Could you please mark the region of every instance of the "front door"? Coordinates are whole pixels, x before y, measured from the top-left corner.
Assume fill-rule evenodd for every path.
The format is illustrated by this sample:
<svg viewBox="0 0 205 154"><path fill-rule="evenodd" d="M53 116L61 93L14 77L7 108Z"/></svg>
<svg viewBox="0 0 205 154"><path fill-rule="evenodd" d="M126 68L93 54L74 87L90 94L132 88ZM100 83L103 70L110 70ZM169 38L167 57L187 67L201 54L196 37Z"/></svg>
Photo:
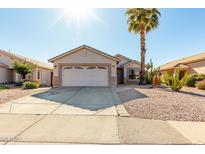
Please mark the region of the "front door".
<svg viewBox="0 0 205 154"><path fill-rule="evenodd" d="M117 83L119 84L123 84L124 73L123 72L123 68L117 68Z"/></svg>

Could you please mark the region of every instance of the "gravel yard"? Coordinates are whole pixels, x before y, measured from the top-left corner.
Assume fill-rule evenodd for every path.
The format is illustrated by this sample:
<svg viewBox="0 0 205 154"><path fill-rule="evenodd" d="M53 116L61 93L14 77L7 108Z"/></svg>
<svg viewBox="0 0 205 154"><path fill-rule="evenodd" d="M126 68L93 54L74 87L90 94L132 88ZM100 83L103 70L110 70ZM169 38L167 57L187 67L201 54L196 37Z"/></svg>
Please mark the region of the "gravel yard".
<svg viewBox="0 0 205 154"><path fill-rule="evenodd" d="M13 100L29 95L39 92L44 91L50 89L48 88L42 88L36 89L24 90L20 88L11 88L13 89L8 89L0 91L0 104L5 103L9 101Z"/></svg>
<svg viewBox="0 0 205 154"><path fill-rule="evenodd" d="M181 92L174 92L168 88L162 87L150 89L148 86L136 86L129 88L121 88L118 94L129 114L133 117L143 118L148 119L167 120L186 121L205 121L205 91L201 90L198 90L194 88L183 88Z"/></svg>

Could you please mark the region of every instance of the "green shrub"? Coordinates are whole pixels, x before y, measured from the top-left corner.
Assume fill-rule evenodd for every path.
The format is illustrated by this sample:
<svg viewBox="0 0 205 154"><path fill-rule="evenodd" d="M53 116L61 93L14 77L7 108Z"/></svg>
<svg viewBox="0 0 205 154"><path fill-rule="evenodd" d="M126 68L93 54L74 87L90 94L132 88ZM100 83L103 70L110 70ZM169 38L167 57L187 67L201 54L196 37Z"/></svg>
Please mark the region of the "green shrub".
<svg viewBox="0 0 205 154"><path fill-rule="evenodd" d="M38 83L34 82L24 82L23 85L23 89L34 89L39 87Z"/></svg>
<svg viewBox="0 0 205 154"><path fill-rule="evenodd" d="M199 81L196 85L197 88L200 89L205 90L205 80L201 81Z"/></svg>
<svg viewBox="0 0 205 154"><path fill-rule="evenodd" d="M9 88L5 86L0 84L0 91L6 89L7 89Z"/></svg>
<svg viewBox="0 0 205 154"><path fill-rule="evenodd" d="M186 72L184 76L181 80L180 77L180 68L176 68L175 73L176 74L171 74L165 73L163 76L162 82L168 86L173 90L175 91L179 91L186 83L187 78L187 74Z"/></svg>
<svg viewBox="0 0 205 154"><path fill-rule="evenodd" d="M168 86L171 85L172 76L173 75L166 72L161 78L161 83L162 83Z"/></svg>
<svg viewBox="0 0 205 154"><path fill-rule="evenodd" d="M195 87L196 86L196 82L199 81L204 80L205 78L205 74L190 74L192 75L188 75L186 83L186 86L191 87Z"/></svg>

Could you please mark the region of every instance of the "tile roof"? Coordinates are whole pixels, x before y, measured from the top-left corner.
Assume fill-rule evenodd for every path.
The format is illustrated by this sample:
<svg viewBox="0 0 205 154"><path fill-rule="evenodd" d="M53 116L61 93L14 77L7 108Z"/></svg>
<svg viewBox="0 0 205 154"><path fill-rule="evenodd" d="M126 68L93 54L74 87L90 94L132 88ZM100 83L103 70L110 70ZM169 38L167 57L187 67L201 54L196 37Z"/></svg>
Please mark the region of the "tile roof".
<svg viewBox="0 0 205 154"><path fill-rule="evenodd" d="M131 63L136 63L140 65L141 65L141 63L135 60L133 60L128 62L122 65L125 66L126 66L130 64Z"/></svg>
<svg viewBox="0 0 205 154"><path fill-rule="evenodd" d="M170 69L180 64L186 64L198 61L205 60L205 52L198 54L184 58L178 60L172 61L160 66L160 70L165 70Z"/></svg>
<svg viewBox="0 0 205 154"><path fill-rule="evenodd" d="M138 64L141 65L141 63L139 61L133 60L121 54L117 54L117 55L114 56L120 58L121 58L127 61L127 62L121 65L121 67L123 67L129 65L130 63L134 63L133 62Z"/></svg>
<svg viewBox="0 0 205 154"><path fill-rule="evenodd" d="M17 54L12 52L8 52L1 50L0 49L0 53L2 53L14 58L24 61L28 62L29 63L37 66L43 68L52 70L53 69L53 65L48 63L46 63L36 60L30 58L20 55Z"/></svg>
<svg viewBox="0 0 205 154"><path fill-rule="evenodd" d="M128 61L132 61L133 60L121 54L118 54L114 56L117 57L124 59Z"/></svg>

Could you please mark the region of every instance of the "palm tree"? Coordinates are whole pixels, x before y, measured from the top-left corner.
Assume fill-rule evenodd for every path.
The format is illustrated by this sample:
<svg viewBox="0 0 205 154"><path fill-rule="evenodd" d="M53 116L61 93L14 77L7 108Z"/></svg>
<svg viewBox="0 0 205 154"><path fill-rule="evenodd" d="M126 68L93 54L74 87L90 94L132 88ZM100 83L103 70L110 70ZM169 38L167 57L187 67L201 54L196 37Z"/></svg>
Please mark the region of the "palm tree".
<svg viewBox="0 0 205 154"><path fill-rule="evenodd" d="M159 22L158 18L161 15L158 9L154 8L129 8L131 9L127 9L126 13L125 13L127 17L128 29L129 32L133 32L135 34L140 34L141 53L141 60L140 79L140 84L145 84L145 56L146 52L145 43L145 37L146 33L147 33L158 26Z"/></svg>

